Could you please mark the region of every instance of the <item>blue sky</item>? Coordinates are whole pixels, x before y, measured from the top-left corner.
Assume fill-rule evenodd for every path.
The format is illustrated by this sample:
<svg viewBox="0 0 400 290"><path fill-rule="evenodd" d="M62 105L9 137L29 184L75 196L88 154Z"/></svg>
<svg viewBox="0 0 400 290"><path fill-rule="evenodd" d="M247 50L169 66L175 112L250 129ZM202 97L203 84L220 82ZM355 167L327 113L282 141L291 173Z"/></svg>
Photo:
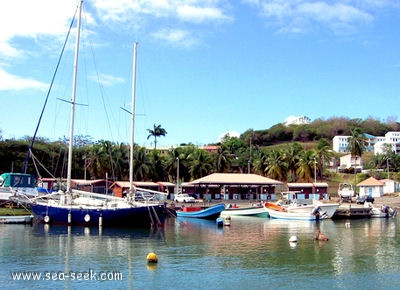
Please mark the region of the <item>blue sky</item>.
<svg viewBox="0 0 400 290"><path fill-rule="evenodd" d="M305 1L301 0L245 0L241 1L207 0L146 1L142 0L86 0L84 4L83 23L77 101L87 106L79 106L76 113L75 134L89 135L94 139L130 143L130 116L120 108L130 109L133 42L138 41L135 142L143 146L153 146L153 139L147 139L147 129L159 124L168 131L166 137L159 138L158 146L170 146L189 142L200 145L216 142L221 134L228 132L242 133L249 129L267 129L291 116L307 116L312 119L338 117L361 118L373 117L385 123L388 118L396 120L400 106L400 1L374 0ZM75 0L15 0L3 2L0 12L0 80L0 98L2 110L0 122L3 138L19 138L33 135L66 34L77 4ZM70 100L73 58L73 38L69 43L37 135L54 140L68 136L70 105L58 99Z"/></svg>

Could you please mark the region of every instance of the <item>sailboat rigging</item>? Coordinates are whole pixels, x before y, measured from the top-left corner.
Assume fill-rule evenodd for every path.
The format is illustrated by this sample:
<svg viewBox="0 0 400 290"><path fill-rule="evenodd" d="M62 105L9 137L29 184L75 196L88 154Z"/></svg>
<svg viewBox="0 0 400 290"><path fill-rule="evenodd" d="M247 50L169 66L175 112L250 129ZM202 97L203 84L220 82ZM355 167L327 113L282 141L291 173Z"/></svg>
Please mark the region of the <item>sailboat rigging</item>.
<svg viewBox="0 0 400 290"><path fill-rule="evenodd" d="M134 43L133 62L133 68L132 85L132 89L131 120L131 132L130 153L130 158L129 179L129 185L130 183L129 193L131 197L133 196L134 198L133 177L133 159L134 137L134 129L135 113L135 109L136 81L136 70L137 48L137 42Z"/></svg>
<svg viewBox="0 0 400 290"><path fill-rule="evenodd" d="M76 101L75 103L78 68L79 45L80 31L80 23L83 1L80 1L78 8L78 15L77 32L73 72L70 124L68 159L67 186L65 192L61 191L31 199L31 209L36 219L40 222L46 223L89 226L95 225L102 226L125 226L129 227L136 226L147 227L156 225L161 226L165 217L165 204L155 201L148 200L140 201L136 201L133 185L133 168L134 112L136 61L136 52L137 42L134 46L134 77L132 87L131 152L130 161L130 193L128 197L124 198L99 194L77 190L71 188L72 155L73 143L73 135ZM163 194L158 191L157 194Z"/></svg>

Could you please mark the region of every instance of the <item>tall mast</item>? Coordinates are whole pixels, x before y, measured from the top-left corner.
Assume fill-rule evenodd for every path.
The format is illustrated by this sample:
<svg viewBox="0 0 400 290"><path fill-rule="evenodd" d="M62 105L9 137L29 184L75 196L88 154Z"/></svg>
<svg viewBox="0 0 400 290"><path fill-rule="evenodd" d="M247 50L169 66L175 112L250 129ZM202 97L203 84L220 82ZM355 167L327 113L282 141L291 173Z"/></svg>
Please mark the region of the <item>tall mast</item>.
<svg viewBox="0 0 400 290"><path fill-rule="evenodd" d="M78 16L76 40L75 49L74 65L73 72L72 94L71 101L70 127L70 128L68 155L67 181L67 192L70 192L71 188L71 183L72 161L72 156L73 140L74 134L73 132L74 126L75 104L76 90L78 67L79 44L80 38L81 15L82 9L83 1L80 1L78 7Z"/></svg>
<svg viewBox="0 0 400 290"><path fill-rule="evenodd" d="M132 87L132 91L131 112L131 133L130 154L130 161L129 180L130 186L129 193L131 197L133 194L133 158L134 136L134 130L135 108L135 103L136 81L136 66L137 46L137 42L134 43L133 60L133 66Z"/></svg>

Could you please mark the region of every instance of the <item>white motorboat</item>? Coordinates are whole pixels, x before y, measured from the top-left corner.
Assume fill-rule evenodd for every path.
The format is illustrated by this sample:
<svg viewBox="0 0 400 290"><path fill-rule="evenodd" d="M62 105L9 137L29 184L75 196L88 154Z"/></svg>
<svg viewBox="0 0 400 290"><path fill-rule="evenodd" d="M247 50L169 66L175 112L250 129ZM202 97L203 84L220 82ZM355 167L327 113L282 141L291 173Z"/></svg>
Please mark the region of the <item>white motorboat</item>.
<svg viewBox="0 0 400 290"><path fill-rule="evenodd" d="M32 223L33 217L32 215L17 215L15 216L0 216L0 224L28 224Z"/></svg>
<svg viewBox="0 0 400 290"><path fill-rule="evenodd" d="M4 173L0 175L0 202L6 202L11 201L12 198L21 196L34 197L38 196L38 191L36 187L36 179L33 175L21 173L14 173Z"/></svg>
<svg viewBox="0 0 400 290"><path fill-rule="evenodd" d="M353 188L352 184L348 183L341 183L339 184L338 193L339 197L344 201L350 201L351 203L352 197L356 196L355 195L355 192Z"/></svg>
<svg viewBox="0 0 400 290"><path fill-rule="evenodd" d="M313 200L304 200L304 202L301 202L297 200L284 208L286 208L288 212L300 212L311 213L317 209L318 208L320 208L320 211L325 217L326 218L330 219L335 213L340 204L336 203L325 203L318 200L311 199Z"/></svg>
<svg viewBox="0 0 400 290"><path fill-rule="evenodd" d="M397 209L393 209L386 205L382 205L379 209L379 207L375 207L371 204L373 203L364 203L364 207L369 207L370 209L370 217L373 218L385 218L396 217L397 213Z"/></svg>
<svg viewBox="0 0 400 290"><path fill-rule="evenodd" d="M285 207L279 205L279 204L268 202L264 202L264 206L268 213L270 217L270 218L279 219L294 220L313 221L323 220L325 217L322 212L321 214L320 208L316 207L312 212L300 212L291 212L287 211Z"/></svg>
<svg viewBox="0 0 400 290"><path fill-rule="evenodd" d="M221 216L248 216L265 217L269 216L265 208L260 204L256 204L256 205L242 207L233 205L229 205L221 212Z"/></svg>

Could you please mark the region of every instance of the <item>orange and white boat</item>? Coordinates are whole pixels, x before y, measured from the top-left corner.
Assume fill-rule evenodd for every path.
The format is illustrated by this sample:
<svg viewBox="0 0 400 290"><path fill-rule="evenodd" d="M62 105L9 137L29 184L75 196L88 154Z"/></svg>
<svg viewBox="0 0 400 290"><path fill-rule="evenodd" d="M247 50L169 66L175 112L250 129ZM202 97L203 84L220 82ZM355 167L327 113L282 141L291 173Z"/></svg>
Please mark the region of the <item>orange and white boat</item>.
<svg viewBox="0 0 400 290"><path fill-rule="evenodd" d="M315 221L324 219L326 217L325 216L321 211L319 207L315 207L313 211L301 211L295 212L289 211L286 207L279 204L268 202L264 202L264 206L268 213L271 219L272 218L279 219L294 220Z"/></svg>

